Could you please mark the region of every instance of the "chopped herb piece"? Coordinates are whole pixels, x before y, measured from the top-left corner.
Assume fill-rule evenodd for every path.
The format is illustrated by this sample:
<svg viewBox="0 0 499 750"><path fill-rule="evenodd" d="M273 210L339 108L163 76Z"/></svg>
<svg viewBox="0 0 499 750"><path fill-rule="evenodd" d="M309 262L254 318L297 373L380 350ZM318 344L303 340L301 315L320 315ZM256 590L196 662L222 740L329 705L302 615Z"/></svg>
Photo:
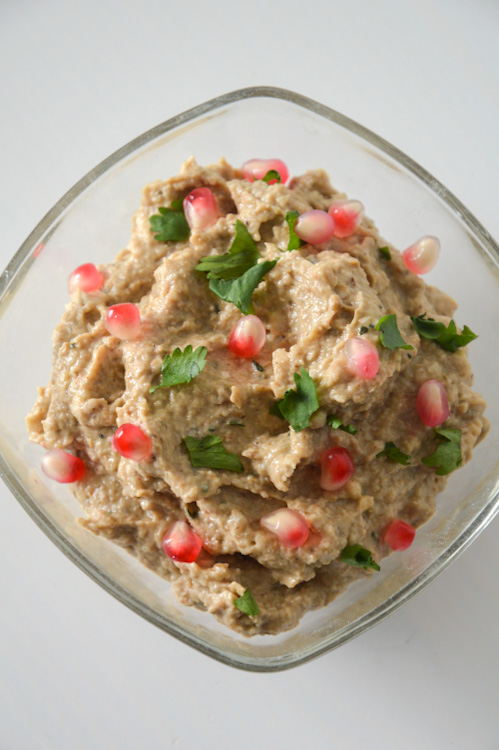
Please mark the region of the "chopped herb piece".
<svg viewBox="0 0 499 750"><path fill-rule="evenodd" d="M182 241L188 238L190 233L190 229L183 211L182 201L176 200L171 203L171 208L161 207L158 208L159 213L150 217L150 228L156 240L160 242L177 241Z"/></svg>
<svg viewBox="0 0 499 750"><path fill-rule="evenodd" d="M351 545L344 548L340 557L341 562L357 567L361 567L365 569L371 568L374 570L379 571L380 567L373 559L370 551L358 544L356 545Z"/></svg>
<svg viewBox="0 0 499 750"><path fill-rule="evenodd" d="M229 426L233 426L242 427L244 426L244 424L236 421L237 420L230 420L228 423Z"/></svg>
<svg viewBox="0 0 499 750"><path fill-rule="evenodd" d="M241 276L255 265L260 257L257 246L246 227L240 220L236 220L235 227L235 236L229 249L229 252L223 255L208 256L202 257L195 270L207 272L209 279L235 279Z"/></svg>
<svg viewBox="0 0 499 750"><path fill-rule="evenodd" d="M288 244L287 251L291 251L299 249L304 243L298 236L294 231L294 227L299 216L298 211L294 210L286 213L285 219L288 225L289 231L289 240Z"/></svg>
<svg viewBox="0 0 499 750"><path fill-rule="evenodd" d="M357 429L351 424L344 425L340 419L333 415L327 417L327 424L333 429L340 429L352 435L357 434Z"/></svg>
<svg viewBox="0 0 499 750"><path fill-rule="evenodd" d="M239 597L234 600L234 605L241 611L248 616L253 617L259 614L260 610L257 603L249 589L246 589L243 595Z"/></svg>
<svg viewBox="0 0 499 750"><path fill-rule="evenodd" d="M390 250L387 246L383 246L385 247L378 248L379 252L382 256L388 260L391 260L391 254Z"/></svg>
<svg viewBox="0 0 499 750"><path fill-rule="evenodd" d="M409 465L410 461L410 456L404 453L397 448L393 442L389 442L385 444L385 449L378 453L376 457L380 457L385 456L390 460L401 464L405 466Z"/></svg>
<svg viewBox="0 0 499 750"><path fill-rule="evenodd" d="M437 321L432 318L426 318L426 312L416 317L411 316L414 326L421 337L428 339L436 339L443 334L447 330L444 323Z"/></svg>
<svg viewBox="0 0 499 750"><path fill-rule="evenodd" d="M191 518L195 518L197 517L199 512L198 507L196 502L193 502L186 505L186 509L188 514ZM203 492L209 491L209 487L206 488L208 489L204 489L205 485L201 488Z"/></svg>
<svg viewBox="0 0 499 750"><path fill-rule="evenodd" d="M206 611L207 609L206 605L203 602L196 600L194 601L193 602L193 606L194 606L201 610Z"/></svg>
<svg viewBox="0 0 499 750"><path fill-rule="evenodd" d="M202 371L206 363L207 348L203 346L198 347L193 351L192 345L188 345L182 352L179 347L175 349L171 355L166 355L161 368L161 373L162 379L160 384L155 386L151 387L149 392L152 393L160 387L168 387L184 383L188 383Z"/></svg>
<svg viewBox="0 0 499 750"><path fill-rule="evenodd" d="M210 278L209 287L212 292L225 301L234 303L245 315L252 311L251 304L251 299L253 292L267 272L271 270L278 261L264 261L251 267L238 278L229 279L215 278Z"/></svg>
<svg viewBox="0 0 499 750"><path fill-rule="evenodd" d="M215 435L210 435L200 439L189 436L186 436L183 441L188 451L192 466L216 469L222 469L237 472L243 472L244 468L238 456L234 454L227 452L220 437Z"/></svg>
<svg viewBox="0 0 499 750"><path fill-rule="evenodd" d="M452 472L462 464L461 441L461 430L457 429L442 429L438 428L433 431L441 440L434 453L422 459L422 462L429 467L437 467L436 474L440 476L446 475Z"/></svg>
<svg viewBox="0 0 499 750"><path fill-rule="evenodd" d="M365 326L361 326L359 330L359 335L362 335L368 332L369 330L369 328Z"/></svg>
<svg viewBox="0 0 499 750"><path fill-rule="evenodd" d="M256 361L253 361L252 363L255 368L260 372L264 372L264 368Z"/></svg>
<svg viewBox="0 0 499 750"><path fill-rule="evenodd" d="M395 314L390 314L382 317L378 322L376 329L380 331L380 337L382 345L386 348L393 350L396 348L413 349L413 347L405 342L402 337L398 328L397 319Z"/></svg>
<svg viewBox="0 0 499 750"><path fill-rule="evenodd" d="M277 402L271 410L276 407L284 418L288 421L296 432L300 431L309 426L310 417L319 407L315 384L313 380L303 366L300 374L294 372L294 378L296 386L296 390L288 390L285 394L284 398Z"/></svg>
<svg viewBox="0 0 499 750"><path fill-rule="evenodd" d="M262 179L264 182L268 183L274 180L280 183L281 183L281 178L279 172L273 169L270 169L265 175Z"/></svg>
<svg viewBox="0 0 499 750"><path fill-rule="evenodd" d="M441 322L430 318L426 318L426 313L411 318L418 334L423 338L433 340L447 351L454 352L459 348L465 346L478 337L465 325L461 334L457 334L457 328L454 320L451 320L447 327Z"/></svg>

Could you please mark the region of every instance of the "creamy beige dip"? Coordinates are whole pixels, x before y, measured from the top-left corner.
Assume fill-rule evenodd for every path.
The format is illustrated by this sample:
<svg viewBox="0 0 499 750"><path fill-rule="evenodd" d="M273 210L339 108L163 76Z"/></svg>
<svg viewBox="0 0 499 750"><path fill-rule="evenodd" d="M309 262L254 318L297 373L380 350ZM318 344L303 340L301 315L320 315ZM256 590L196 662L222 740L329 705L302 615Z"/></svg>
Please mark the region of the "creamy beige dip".
<svg viewBox="0 0 499 750"><path fill-rule="evenodd" d="M451 413L444 427L461 429L463 464L487 429L483 399L471 390L472 376L464 348L452 353L419 336L409 318L422 313L448 324L456 306L452 300L407 269L399 252L391 246L390 262L378 250L388 244L366 218L352 236L286 253L289 235L286 212L328 208L333 199L346 197L332 189L324 171L314 170L292 180L289 186L247 181L225 161L204 169L190 158L176 177L148 185L135 217L129 246L112 263L100 266L106 284L97 295L74 292L54 336L53 370L49 384L42 389L27 422L31 439L49 448L66 448L83 458L88 471L72 488L85 513L85 527L121 545L170 582L181 603L205 608L228 626L247 635L275 633L294 627L306 611L326 605L354 579L375 573L339 561L346 545L361 544L378 563L390 550L383 540L383 529L396 517L416 527L428 520L446 480L421 462L438 444L434 431L422 423L415 408L416 395L423 382L435 378L445 385ZM236 218L246 225L264 259L279 260L252 294L253 311L265 324L268 339L257 359L264 371L260 372L251 361L233 356L227 347L229 333L242 314L234 304L221 300L209 290L206 274L194 270L203 256L227 253L234 236ZM149 217L201 185L212 189L221 215L214 225L180 242L157 242L150 230ZM304 366L315 382L320 406L308 428L296 433L287 422L268 412L271 406L295 385L292 377ZM148 392L158 382L164 356L187 345L207 347L207 365L192 382ZM245 472L193 468L182 438L220 435L227 450L240 456ZM285 546L258 522L263 515L286 506L302 513L313 531L306 544L294 550ZM174 563L161 548L165 533L175 519L186 519L203 541L204 552L198 563ZM355 475L337 492L324 492L319 483L321 453L331 445L347 447L355 465ZM375 379L358 379L348 371L344 349L347 340L361 333L379 349L380 367ZM112 435L123 422L138 425L152 438L153 454L149 461L137 462L121 457L111 446ZM141 336L124 342L108 334L104 324L108 307L119 302L136 302L141 314ZM383 348L375 326L381 316L396 312L400 333L413 350ZM411 458L408 466L376 456L390 441ZM233 604L249 588L261 612L251 618ZM326 417L333 414L358 428L355 436L326 426Z"/></svg>

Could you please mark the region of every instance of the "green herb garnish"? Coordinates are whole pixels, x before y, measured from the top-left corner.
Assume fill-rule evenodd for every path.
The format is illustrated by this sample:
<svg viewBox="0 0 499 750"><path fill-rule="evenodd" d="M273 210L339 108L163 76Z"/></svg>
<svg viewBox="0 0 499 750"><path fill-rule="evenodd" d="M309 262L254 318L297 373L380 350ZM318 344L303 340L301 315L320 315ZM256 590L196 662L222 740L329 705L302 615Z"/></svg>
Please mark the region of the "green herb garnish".
<svg viewBox="0 0 499 750"><path fill-rule="evenodd" d="M440 476L446 475L452 472L462 464L461 441L461 430L457 429L437 429L433 430L441 440L434 453L422 459L422 462L429 467L437 467L436 474Z"/></svg>
<svg viewBox="0 0 499 750"><path fill-rule="evenodd" d="M159 213L150 217L150 229L156 240L160 242L179 241L185 240L189 237L190 229L184 214L182 200L176 200L171 203L171 208L161 207L158 208Z"/></svg>
<svg viewBox="0 0 499 750"><path fill-rule="evenodd" d="M420 315L411 318L418 334L423 338L433 340L447 351L454 352L459 348L465 346L478 337L465 325L461 334L457 333L457 328L454 320L451 320L448 326L441 322L430 318L426 318L426 312Z"/></svg>
<svg viewBox="0 0 499 750"><path fill-rule="evenodd" d="M294 231L294 227L299 216L298 211L294 210L286 213L285 219L288 225L289 231L289 240L288 244L287 251L291 251L299 249L304 243L298 236Z"/></svg>
<svg viewBox="0 0 499 750"><path fill-rule="evenodd" d="M319 407L315 384L313 380L303 366L300 374L294 372L294 379L296 386L296 390L288 390L285 394L284 398L279 401L272 407L270 413L276 413L273 409L277 409L280 413L291 425L296 432L300 431L309 426L310 417Z"/></svg>
<svg viewBox="0 0 499 750"><path fill-rule="evenodd" d="M251 304L251 299L253 292L267 272L271 270L276 264L277 260L272 261L264 261L255 265L250 268L238 278L231 279L211 278L209 284L209 288L220 298L237 306L245 315L252 311Z"/></svg>
<svg viewBox="0 0 499 750"><path fill-rule="evenodd" d="M256 361L252 361L253 366L255 367L257 371L262 372L264 372L264 368Z"/></svg>
<svg viewBox="0 0 499 750"><path fill-rule="evenodd" d="M333 415L327 417L327 424L333 429L339 429L348 433L349 434L353 435L357 434L357 429L351 424L344 425L340 419Z"/></svg>
<svg viewBox="0 0 499 750"><path fill-rule="evenodd" d="M368 332L369 330L369 328L365 326L361 326L359 330L359 335L362 335Z"/></svg>
<svg viewBox="0 0 499 750"><path fill-rule="evenodd" d="M222 469L237 472L243 472L244 468L238 456L234 454L227 452L220 437L215 435L210 435L200 439L188 436L182 439L188 451L192 466L216 469Z"/></svg>
<svg viewBox="0 0 499 750"><path fill-rule="evenodd" d="M253 617L259 614L260 610L257 603L249 589L246 589L243 595L239 597L234 600L234 605L241 611L248 616Z"/></svg>
<svg viewBox="0 0 499 750"><path fill-rule="evenodd" d="M387 442L384 449L375 456L378 457L386 456L390 460L401 464L405 466L409 465L410 461L410 456L404 453L397 448L393 442Z"/></svg>
<svg viewBox="0 0 499 750"><path fill-rule="evenodd" d="M387 246L383 246L385 247L378 248L379 252L382 256L388 260L391 260L391 254L390 250Z"/></svg>
<svg viewBox="0 0 499 750"><path fill-rule="evenodd" d="M262 179L264 182L269 183L273 180L275 180L279 183L281 183L281 177L279 173L275 170L269 170Z"/></svg>
<svg viewBox="0 0 499 750"><path fill-rule="evenodd" d="M207 348L203 346L198 347L193 351L192 345L188 345L182 352L179 347L175 349L171 355L166 355L161 368L161 384L151 387L149 392L152 393L160 387L168 387L184 383L188 383L202 371L206 363Z"/></svg>
<svg viewBox="0 0 499 750"><path fill-rule="evenodd" d="M235 236L229 249L229 252L223 255L206 256L202 258L195 269L207 273L209 279L235 279L241 276L258 262L260 255L256 244L245 225L240 220L236 220L235 227Z"/></svg>
<svg viewBox="0 0 499 750"><path fill-rule="evenodd" d="M340 557L341 562L357 567L361 567L366 570L370 568L379 572L380 567L373 559L370 551L358 544L356 545L351 545L344 548Z"/></svg>
<svg viewBox="0 0 499 750"><path fill-rule="evenodd" d="M405 342L402 337L398 328L397 319L395 314L390 314L382 317L377 323L376 328L380 333L381 342L383 346L391 350L398 348L408 349L412 350L414 348Z"/></svg>

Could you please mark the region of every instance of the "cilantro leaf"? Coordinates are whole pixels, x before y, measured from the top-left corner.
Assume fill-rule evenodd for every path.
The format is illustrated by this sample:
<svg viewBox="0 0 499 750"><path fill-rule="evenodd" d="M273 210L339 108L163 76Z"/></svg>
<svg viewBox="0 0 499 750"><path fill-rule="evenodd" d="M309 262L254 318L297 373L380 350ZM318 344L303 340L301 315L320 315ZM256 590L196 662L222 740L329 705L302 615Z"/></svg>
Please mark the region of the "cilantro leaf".
<svg viewBox="0 0 499 750"><path fill-rule="evenodd" d="M247 270L238 278L227 279L219 278L211 278L209 284L209 289L213 292L220 298L236 305L245 315L251 312L251 298L254 291L266 273L274 267L278 260L273 261L264 261L252 266Z"/></svg>
<svg viewBox="0 0 499 750"><path fill-rule="evenodd" d="M350 545L344 548L341 554L340 559L341 562L357 567L361 567L365 569L372 568L373 570L380 571L380 566L373 560L371 551L364 548L359 544L355 545Z"/></svg>
<svg viewBox="0 0 499 750"><path fill-rule="evenodd" d="M353 435L357 434L357 429L351 424L344 425L341 420L337 417L333 415L327 417L327 424L333 429L341 429L349 434Z"/></svg>
<svg viewBox="0 0 499 750"><path fill-rule="evenodd" d="M378 457L386 456L390 460L401 464L405 466L409 465L410 461L410 456L404 453L397 448L393 442L389 442L385 444L385 448L379 453L375 456Z"/></svg>
<svg viewBox="0 0 499 750"><path fill-rule="evenodd" d="M296 432L300 431L309 426L310 417L319 407L318 399L314 382L303 366L300 374L294 372L294 378L296 386L296 390L288 390L285 394L284 398L277 402L276 406L282 415L291 425Z"/></svg>
<svg viewBox="0 0 499 750"><path fill-rule="evenodd" d="M452 472L462 464L461 441L461 430L457 429L437 429L433 430L441 440L434 453L422 459L422 462L429 467L437 467L436 474L440 476L446 475Z"/></svg>
<svg viewBox="0 0 499 750"><path fill-rule="evenodd" d="M447 351L454 352L459 348L465 346L478 337L465 325L461 334L457 334L457 328L454 320L451 320L447 328L444 323L430 318L426 318L426 312L418 316L411 316L415 329L422 338L433 340Z"/></svg>
<svg viewBox="0 0 499 750"><path fill-rule="evenodd" d="M288 244L287 251L291 251L299 249L304 243L298 236L294 231L294 227L299 216L298 211L294 210L286 213L285 219L288 225L289 231L289 240Z"/></svg>
<svg viewBox="0 0 499 750"><path fill-rule="evenodd" d="M390 249L386 246L384 247L378 248L379 252L382 256L388 260L391 260L391 254Z"/></svg>
<svg viewBox="0 0 499 750"><path fill-rule="evenodd" d="M189 453L190 460L193 467L202 467L216 469L222 469L237 472L243 472L244 468L238 456L234 454L227 452L220 437L215 435L210 435L200 439L189 436L186 436L183 441Z"/></svg>
<svg viewBox="0 0 499 750"><path fill-rule="evenodd" d="M253 617L259 614L260 610L256 601L250 590L246 589L243 595L239 597L234 600L234 605L241 611L248 616Z"/></svg>
<svg viewBox="0 0 499 750"><path fill-rule="evenodd" d="M447 330L444 323L437 321L432 318L426 318L426 312L418 316L411 316L411 319L418 334L422 337L428 339L436 339Z"/></svg>
<svg viewBox="0 0 499 750"><path fill-rule="evenodd" d="M161 368L161 384L151 387L149 392L152 393L160 387L168 387L184 383L188 383L202 371L206 363L207 348L203 346L199 346L194 352L191 344L182 351L177 347L171 355L166 355Z"/></svg>
<svg viewBox="0 0 499 750"><path fill-rule="evenodd" d="M183 209L182 201L176 200L171 203L171 208L161 207L158 208L159 213L149 217L150 229L157 241L161 242L178 241L182 241L187 239L190 233L190 229L184 214Z"/></svg>
<svg viewBox="0 0 499 750"><path fill-rule="evenodd" d="M382 345L388 349L393 350L396 348L408 349L412 350L414 348L405 342L402 337L398 328L397 319L395 314L390 314L382 317L378 322L376 329L381 333L380 337Z"/></svg>
<svg viewBox="0 0 499 750"><path fill-rule="evenodd" d="M277 181L275 182L281 183L281 178L280 173L273 169L268 171L262 179L264 182L269 183L272 181Z"/></svg>
<svg viewBox="0 0 499 750"><path fill-rule="evenodd" d="M209 256L202 257L195 270L207 272L209 279L234 279L239 277L256 264L260 256L257 246L246 227L240 220L236 220L235 227L235 236L229 249L229 252L223 255Z"/></svg>

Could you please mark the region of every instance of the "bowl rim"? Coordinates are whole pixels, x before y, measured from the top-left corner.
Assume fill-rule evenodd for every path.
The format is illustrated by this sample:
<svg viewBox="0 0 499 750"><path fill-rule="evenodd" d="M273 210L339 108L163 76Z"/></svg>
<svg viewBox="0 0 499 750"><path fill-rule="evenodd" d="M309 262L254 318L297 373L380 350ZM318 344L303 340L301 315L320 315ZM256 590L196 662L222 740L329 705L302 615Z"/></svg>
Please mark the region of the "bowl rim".
<svg viewBox="0 0 499 750"><path fill-rule="evenodd" d="M19 503L38 526L76 566L117 599L142 617L184 643L221 662L240 669L259 672L274 672L298 666L335 648L360 634L394 611L428 584L468 547L499 511L499 486L495 487L488 501L469 525L425 571L375 608L323 641L321 646L304 649L298 658L289 655L268 657L236 657L222 652L208 642L187 633L173 622L168 622L152 608L138 601L69 542L32 499L0 451L0 476ZM395 160L422 182L458 216L479 240L495 264L499 265L499 246L485 228L456 196L419 164L389 142L361 124L333 109L310 98L287 89L270 86L253 86L235 90L208 100L160 123L122 146L91 169L62 196L37 224L8 263L0 277L0 318L3 303L14 282L18 281L32 259L32 250L64 211L88 187L120 161L158 137L213 110L248 99L265 98L286 101L317 114L362 138Z"/></svg>

